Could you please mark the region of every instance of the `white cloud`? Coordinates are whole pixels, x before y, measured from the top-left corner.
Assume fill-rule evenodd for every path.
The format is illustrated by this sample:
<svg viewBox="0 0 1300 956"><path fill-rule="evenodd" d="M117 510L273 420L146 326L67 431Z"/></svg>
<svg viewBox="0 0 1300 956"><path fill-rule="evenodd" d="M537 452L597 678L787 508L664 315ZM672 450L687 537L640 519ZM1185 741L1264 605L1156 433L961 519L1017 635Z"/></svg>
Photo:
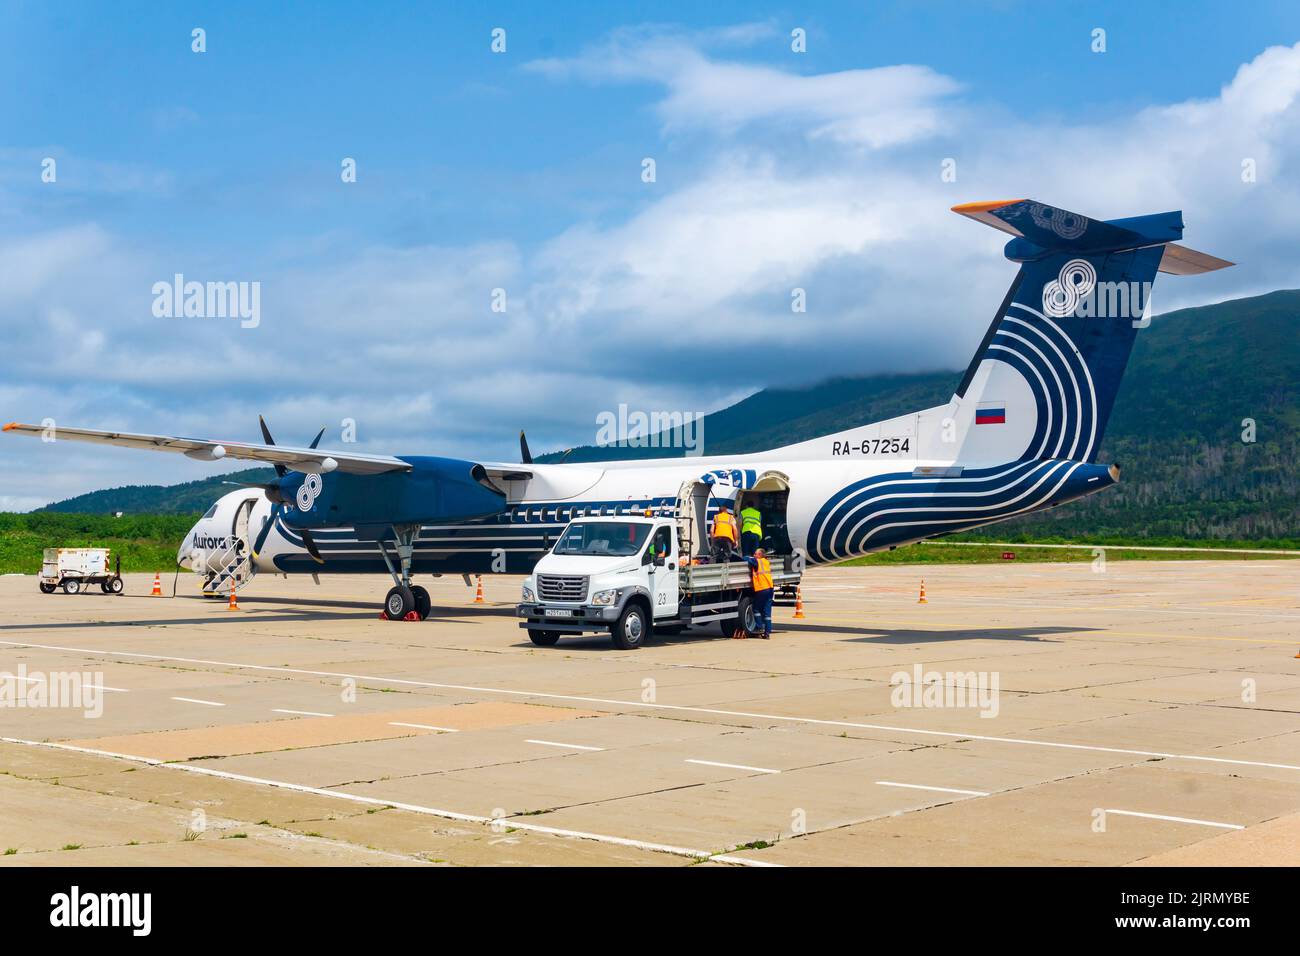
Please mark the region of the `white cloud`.
<svg viewBox="0 0 1300 956"><path fill-rule="evenodd" d="M767 66L714 59L701 52L686 36L674 32L637 30L617 32L609 41L572 59L535 60L528 68L554 78L575 76L589 80L649 81L666 87L667 95L656 107L669 129L699 129L726 134L759 124L804 127L807 137L876 148L909 142L934 133L938 125L942 100L961 89L957 82L921 65L899 65L807 76ZM768 33L766 26L757 25L722 35L726 39L750 42Z"/></svg>

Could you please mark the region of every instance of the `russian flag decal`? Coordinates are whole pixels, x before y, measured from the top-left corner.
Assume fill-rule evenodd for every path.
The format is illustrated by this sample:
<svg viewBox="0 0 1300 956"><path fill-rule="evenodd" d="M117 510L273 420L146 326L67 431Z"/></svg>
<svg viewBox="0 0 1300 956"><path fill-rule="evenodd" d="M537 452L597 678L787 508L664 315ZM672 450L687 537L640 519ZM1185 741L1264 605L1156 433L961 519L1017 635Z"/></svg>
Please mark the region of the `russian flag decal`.
<svg viewBox="0 0 1300 956"><path fill-rule="evenodd" d="M989 424L1002 424L1006 422L1005 405L991 405L987 406L977 407L975 417L975 423L978 425Z"/></svg>

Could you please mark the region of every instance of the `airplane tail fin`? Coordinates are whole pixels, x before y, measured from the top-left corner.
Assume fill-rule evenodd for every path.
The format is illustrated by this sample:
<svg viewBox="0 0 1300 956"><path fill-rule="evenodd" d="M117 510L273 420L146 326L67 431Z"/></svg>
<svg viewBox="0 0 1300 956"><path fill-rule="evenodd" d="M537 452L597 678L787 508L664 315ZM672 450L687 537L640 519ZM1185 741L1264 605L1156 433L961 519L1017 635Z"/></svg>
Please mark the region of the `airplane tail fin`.
<svg viewBox="0 0 1300 956"><path fill-rule="evenodd" d="M1106 221L1097 220L1029 199L956 205L952 210L1012 235L1004 254L1022 266L960 383L954 399L961 458L970 461L1062 458L1094 462L1138 330L1150 321L1145 315L1156 272L1185 276L1216 270L1233 264L1177 244L1184 232L1181 211Z"/></svg>

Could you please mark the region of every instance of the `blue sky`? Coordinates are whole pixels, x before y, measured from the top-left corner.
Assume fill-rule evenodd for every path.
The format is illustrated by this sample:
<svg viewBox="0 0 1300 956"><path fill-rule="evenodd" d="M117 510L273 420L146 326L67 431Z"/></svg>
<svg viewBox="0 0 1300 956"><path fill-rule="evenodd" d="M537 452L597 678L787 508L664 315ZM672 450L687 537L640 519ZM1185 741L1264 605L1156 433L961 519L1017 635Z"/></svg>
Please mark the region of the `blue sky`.
<svg viewBox="0 0 1300 956"><path fill-rule="evenodd" d="M522 425L537 449L592 441L596 414L624 402L648 409L711 410L765 385L816 381L831 375L962 367L1011 275L996 238L944 211L954 202L1025 195L1106 217L1185 208L1189 244L1243 263L1224 275L1157 289L1159 309L1299 284L1283 248L1295 223L1300 16L1292 5L959 3L683 4L5 4L0 7L0 311L10 346L0 361L4 417L141 430L254 438L259 410L288 438L355 417L365 448L506 458ZM52 448L0 446L0 507L24 507L105 484L197 478L211 467L136 453L59 449L69 469L49 474ZM261 282L264 318L256 330L219 320L156 319L150 312L152 283L178 272L197 280ZM714 349L726 347L743 375L709 375ZM491 289L506 288L511 306L503 316L486 308ZM808 289L809 313L790 316L789 289ZM939 162L956 158L958 182L939 183ZM339 181L342 158L357 160L357 183ZM792 28L807 30L807 53L790 51ZM506 53L489 50L493 27L506 29ZM207 52L191 52L192 28L206 29ZM1258 181L1242 184L1240 162L1257 161ZM57 182L40 181L45 157L57 160ZM1092 52L1092 29L1106 30L1106 52ZM657 162L655 183L640 179L645 156Z"/></svg>

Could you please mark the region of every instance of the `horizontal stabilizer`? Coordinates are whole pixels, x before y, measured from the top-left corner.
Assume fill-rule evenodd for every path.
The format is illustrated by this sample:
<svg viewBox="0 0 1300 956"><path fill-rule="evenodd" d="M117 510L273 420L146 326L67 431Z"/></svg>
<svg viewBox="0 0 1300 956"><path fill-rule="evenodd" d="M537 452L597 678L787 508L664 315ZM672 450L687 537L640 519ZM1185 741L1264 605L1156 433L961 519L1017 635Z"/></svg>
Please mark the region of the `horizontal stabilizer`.
<svg viewBox="0 0 1300 956"><path fill-rule="evenodd" d="M1165 246L1159 269L1163 273L1175 275L1193 275L1213 271L1234 265L1233 263L1172 242Z"/></svg>
<svg viewBox="0 0 1300 956"><path fill-rule="evenodd" d="M1041 258L1045 253L1100 254L1164 245L1165 251L1159 267L1162 272L1178 275L1198 274L1226 267L1233 263L1175 244L1183 234L1182 214L1176 211L1114 220L1096 220L1074 212L1029 199L969 203L952 207L953 211L1016 237L1006 247L1005 253L1011 261L1025 262Z"/></svg>

